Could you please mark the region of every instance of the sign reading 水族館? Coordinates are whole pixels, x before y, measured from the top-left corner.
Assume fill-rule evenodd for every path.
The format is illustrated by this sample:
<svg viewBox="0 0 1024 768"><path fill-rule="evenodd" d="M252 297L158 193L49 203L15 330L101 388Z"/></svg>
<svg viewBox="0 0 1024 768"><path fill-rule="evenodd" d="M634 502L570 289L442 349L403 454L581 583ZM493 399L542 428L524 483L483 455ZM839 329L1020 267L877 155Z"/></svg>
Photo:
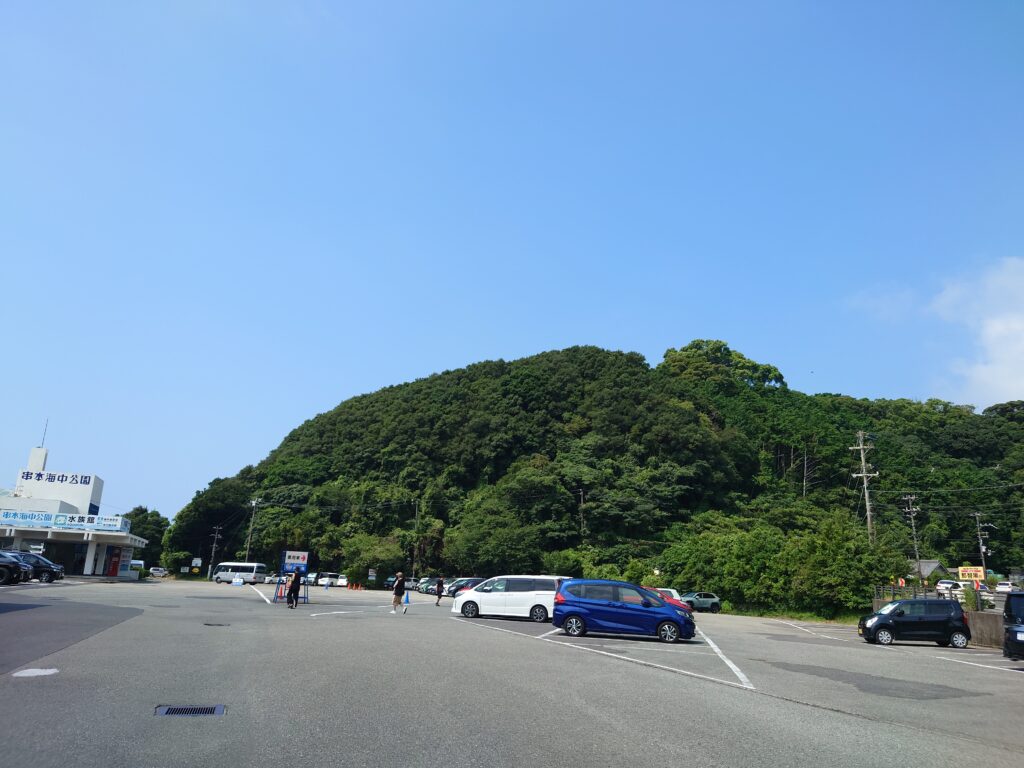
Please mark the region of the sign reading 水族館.
<svg viewBox="0 0 1024 768"><path fill-rule="evenodd" d="M76 530L121 531L127 532L130 528L130 522L122 516L81 515L9 510L0 510L0 524L5 524L22 527L43 528L55 528Z"/></svg>
<svg viewBox="0 0 1024 768"><path fill-rule="evenodd" d="M308 552L298 551L285 551L281 568L282 572L289 573L291 572L306 573L308 568Z"/></svg>
<svg viewBox="0 0 1024 768"><path fill-rule="evenodd" d="M984 569L979 566L962 566L958 568L958 579L965 581L972 580L985 581L985 576Z"/></svg>

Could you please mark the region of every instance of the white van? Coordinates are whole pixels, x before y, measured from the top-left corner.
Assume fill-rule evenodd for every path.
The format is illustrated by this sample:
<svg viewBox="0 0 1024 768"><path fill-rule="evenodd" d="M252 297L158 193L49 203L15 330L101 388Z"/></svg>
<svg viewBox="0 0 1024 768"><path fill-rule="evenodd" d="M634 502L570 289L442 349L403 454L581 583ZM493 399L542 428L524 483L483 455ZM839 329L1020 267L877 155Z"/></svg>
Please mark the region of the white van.
<svg viewBox="0 0 1024 768"><path fill-rule="evenodd" d="M497 616L528 617L537 622L548 622L553 612L554 597L561 582L569 577L544 575L510 575L495 577L484 581L471 589L460 591L453 603L452 612L461 614L467 618L474 618L482 615Z"/></svg>
<svg viewBox="0 0 1024 768"><path fill-rule="evenodd" d="M215 583L230 582L237 578L241 578L247 584L263 583L267 573L265 563L225 562L217 565L213 574Z"/></svg>

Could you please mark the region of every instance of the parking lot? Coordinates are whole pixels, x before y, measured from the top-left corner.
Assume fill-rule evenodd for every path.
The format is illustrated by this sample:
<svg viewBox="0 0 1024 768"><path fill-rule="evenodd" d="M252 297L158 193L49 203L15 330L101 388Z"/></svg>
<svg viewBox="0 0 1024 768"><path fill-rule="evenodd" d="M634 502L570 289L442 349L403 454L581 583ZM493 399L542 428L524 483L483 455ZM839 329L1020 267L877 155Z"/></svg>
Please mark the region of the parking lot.
<svg viewBox="0 0 1024 768"><path fill-rule="evenodd" d="M63 737L99 759L104 734L122 744L124 764L183 765L248 758L302 759L315 765L630 765L649 759L652 749L669 761L726 766L770 761L776 765L876 765L880 743L898 749L900 765L1018 765L1024 739L1018 723L1024 700L1024 664L1007 662L993 649L944 650L932 644L866 645L853 627L698 613L694 640L670 645L654 640L595 634L572 640L551 626L523 620L467 619L450 612L451 601L413 593L407 614L391 615L389 593L310 589L310 603L293 610L270 602L275 588L164 581L138 584L42 585L0 592L0 621L27 639L88 616L94 625L65 645L31 641L0 651L0 693L12 688L38 692L13 710L10 697L0 696L0 719L27 734L36 756L52 742L56 759ZM153 718L153 706L177 703L223 704L228 708L218 724ZM59 670L49 677L13 678L15 672L36 667ZM61 702L57 719L33 710L54 697ZM110 718L79 728L103 700ZM126 729L137 736L126 742L120 734Z"/></svg>

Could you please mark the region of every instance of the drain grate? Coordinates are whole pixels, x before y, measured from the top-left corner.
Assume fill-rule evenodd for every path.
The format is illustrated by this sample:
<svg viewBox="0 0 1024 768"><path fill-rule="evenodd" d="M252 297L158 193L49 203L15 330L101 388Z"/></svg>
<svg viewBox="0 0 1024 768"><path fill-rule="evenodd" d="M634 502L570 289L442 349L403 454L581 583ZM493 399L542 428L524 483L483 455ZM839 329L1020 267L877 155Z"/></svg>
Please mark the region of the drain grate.
<svg viewBox="0 0 1024 768"><path fill-rule="evenodd" d="M162 705L155 708L154 715L159 716L222 716L225 712L225 705L203 706L192 705L178 706L174 706Z"/></svg>
<svg viewBox="0 0 1024 768"><path fill-rule="evenodd" d="M224 623L210 623L204 622L204 626L213 627L223 627L230 626L230 624Z"/></svg>

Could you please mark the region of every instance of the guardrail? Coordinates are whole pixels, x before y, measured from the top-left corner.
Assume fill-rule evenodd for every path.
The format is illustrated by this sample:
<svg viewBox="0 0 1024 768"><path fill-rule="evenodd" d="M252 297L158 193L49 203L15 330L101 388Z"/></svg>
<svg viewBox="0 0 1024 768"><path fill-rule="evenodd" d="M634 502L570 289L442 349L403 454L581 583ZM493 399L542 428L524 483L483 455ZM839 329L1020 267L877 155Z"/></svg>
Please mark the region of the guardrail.
<svg viewBox="0 0 1024 768"><path fill-rule="evenodd" d="M898 599L929 598L950 599L955 598L963 602L963 594L952 593L944 590L939 591L932 587L883 585L874 587L875 600L889 601ZM988 593L987 598L981 601L982 605L978 612L1002 612L1005 604L1005 593Z"/></svg>

